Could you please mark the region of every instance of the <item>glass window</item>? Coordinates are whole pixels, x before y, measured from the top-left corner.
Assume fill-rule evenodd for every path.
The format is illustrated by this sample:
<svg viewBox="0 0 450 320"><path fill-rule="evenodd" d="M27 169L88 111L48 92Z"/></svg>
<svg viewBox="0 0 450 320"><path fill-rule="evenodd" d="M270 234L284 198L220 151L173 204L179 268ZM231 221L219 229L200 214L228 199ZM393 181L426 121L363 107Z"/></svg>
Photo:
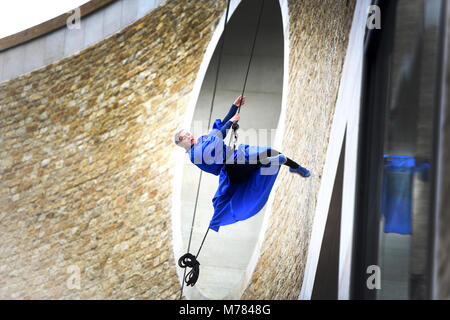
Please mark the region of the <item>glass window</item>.
<svg viewBox="0 0 450 320"><path fill-rule="evenodd" d="M438 35L441 0L398 0L382 7L381 14L385 14L381 30L370 38L371 43L367 48L365 66L366 77L363 108L368 108L362 121L362 150L366 155L361 157L360 165L361 183L365 184L360 196L358 224L356 239L361 240L357 247L356 271L360 275L355 277L355 297L378 299L424 299L428 297L428 277L429 229L431 220L430 201L430 167L432 162L433 126L437 73ZM369 275L365 272L368 265L378 265L380 272L380 285L378 289L369 289L363 280Z"/></svg>

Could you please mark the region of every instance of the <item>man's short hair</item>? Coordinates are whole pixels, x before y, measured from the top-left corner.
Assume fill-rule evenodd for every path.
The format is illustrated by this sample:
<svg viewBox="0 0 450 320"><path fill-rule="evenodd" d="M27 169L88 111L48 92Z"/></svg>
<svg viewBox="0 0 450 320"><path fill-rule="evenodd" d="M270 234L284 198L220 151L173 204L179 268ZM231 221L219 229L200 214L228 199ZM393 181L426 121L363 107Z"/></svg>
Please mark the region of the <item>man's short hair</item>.
<svg viewBox="0 0 450 320"><path fill-rule="evenodd" d="M180 142L180 133L184 130L186 129L180 128L182 129L179 129L175 132L174 137L174 141L176 145L177 143L177 146Z"/></svg>

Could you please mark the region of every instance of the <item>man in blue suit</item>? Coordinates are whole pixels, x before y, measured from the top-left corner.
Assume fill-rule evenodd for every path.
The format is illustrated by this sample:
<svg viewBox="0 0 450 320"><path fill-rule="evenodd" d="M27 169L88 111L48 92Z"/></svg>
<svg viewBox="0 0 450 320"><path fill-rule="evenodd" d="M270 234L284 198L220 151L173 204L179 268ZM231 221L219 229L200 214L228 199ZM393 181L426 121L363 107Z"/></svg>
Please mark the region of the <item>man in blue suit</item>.
<svg viewBox="0 0 450 320"><path fill-rule="evenodd" d="M218 231L219 227L249 218L260 211L266 203L279 171L281 164L289 167L290 172L296 173L305 178L310 176L310 172L291 159L274 149L269 147L251 146L244 144L239 145L237 149L227 146L224 141L228 131L232 125L240 120L240 115L237 111L240 105L245 103L245 98L239 96L232 105L227 115L222 119L216 119L210 132L196 139L188 130L183 129L176 131L174 139L175 143L186 150L190 157L191 162L204 171L219 176L219 187L213 199L214 215L210 224L211 229Z"/></svg>

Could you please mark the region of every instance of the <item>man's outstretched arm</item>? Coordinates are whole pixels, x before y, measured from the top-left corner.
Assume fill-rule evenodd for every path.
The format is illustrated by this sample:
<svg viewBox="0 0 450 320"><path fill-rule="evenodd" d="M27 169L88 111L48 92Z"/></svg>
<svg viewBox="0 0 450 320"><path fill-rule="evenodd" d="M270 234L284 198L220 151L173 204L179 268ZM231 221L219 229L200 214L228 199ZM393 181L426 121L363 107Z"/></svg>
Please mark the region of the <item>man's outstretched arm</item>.
<svg viewBox="0 0 450 320"><path fill-rule="evenodd" d="M238 122L240 119L240 114L236 112L233 117L224 124L220 130L222 135L222 139L225 139L226 136L228 131L231 127L234 122Z"/></svg>
<svg viewBox="0 0 450 320"><path fill-rule="evenodd" d="M232 116L234 116L236 113L238 109L241 104L241 96L239 96L234 102L231 107L227 115L223 118L222 123L223 124L224 124L230 120ZM242 100L242 105L246 104L245 103L245 95L244 98Z"/></svg>
<svg viewBox="0 0 450 320"><path fill-rule="evenodd" d="M233 103L228 113L222 120L222 125L225 125L236 113L238 109L238 106L237 106Z"/></svg>
<svg viewBox="0 0 450 320"><path fill-rule="evenodd" d="M239 121L240 118L238 113L237 112L240 105L245 103L245 96L243 97L241 102L241 96L239 96L234 102L231 107L228 113L223 119L221 122L222 126L220 130L222 133L223 140L225 138L227 133L228 129L232 126L233 122ZM236 118L237 115L237 120Z"/></svg>

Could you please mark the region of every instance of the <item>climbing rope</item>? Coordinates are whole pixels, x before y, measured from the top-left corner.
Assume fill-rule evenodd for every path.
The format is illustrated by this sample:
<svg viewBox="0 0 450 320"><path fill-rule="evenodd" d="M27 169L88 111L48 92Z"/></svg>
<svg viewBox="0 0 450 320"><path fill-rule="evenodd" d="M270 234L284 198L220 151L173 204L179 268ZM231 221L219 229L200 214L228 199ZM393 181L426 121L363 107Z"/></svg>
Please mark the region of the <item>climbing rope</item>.
<svg viewBox="0 0 450 320"><path fill-rule="evenodd" d="M199 254L209 230L209 226L206 232L201 245L198 251L196 256L190 255L190 248L192 237L196 213L198 202L199 194L203 171L201 169L198 183L193 215L188 244L187 253L178 259L178 265L184 269L183 281L180 294L180 301L182 298L185 281L188 286L194 286L199 276L199 267L200 263L196 260ZM212 114L216 93L219 74L223 52L226 34L227 21L228 19L230 4L231 0L228 0L224 22L223 36L221 46L219 50L219 54L218 63L215 76L215 80L214 84L209 116L208 121L208 129L211 124ZM186 275L187 267L192 268L192 270Z"/></svg>
<svg viewBox="0 0 450 320"><path fill-rule="evenodd" d="M199 194L203 171L201 169L199 176L193 215L190 232L188 243L187 253L180 257L178 261L179 266L184 269L183 281L180 294L180 298L181 300L183 295L184 283L188 286L194 286L198 279L200 270L200 264L197 259L202 248L207 235L209 231L209 225L196 255L190 254L190 249L192 238L193 230L198 202ZM226 34L226 29L230 5L231 0L228 0L224 23L223 38L219 52L218 65L216 71L215 78L208 122L208 129L211 125L212 113L215 99L218 80L222 57ZM264 4L264 0L262 0L252 47L246 73L245 76L241 99L244 97L245 90L249 72L254 52L257 37L260 25ZM236 121L232 126L233 131L231 137L235 138L233 150L235 148L238 136L237 132L238 126ZM241 100L237 113L239 113L242 104ZM191 270L186 275L187 268L191 268Z"/></svg>
<svg viewBox="0 0 450 320"><path fill-rule="evenodd" d="M258 17L256 29L254 35L252 47L246 72L241 96L241 100L238 109L237 113L240 113L240 111L242 104L242 99L243 99L249 74L250 68L254 54L255 47L259 29L260 29L260 25L263 12L264 4L264 0L262 0L261 3L260 7L260 11ZM234 122L232 126L232 131L233 129L232 136L231 134L229 138L234 137L233 148L234 151L235 149L238 137L237 131L239 128L238 122Z"/></svg>
<svg viewBox="0 0 450 320"><path fill-rule="evenodd" d="M196 255L195 256L188 252L179 258L178 263L180 267L185 269L184 280L183 285L185 281L187 286L194 286L198 279L199 275L199 268L200 264L197 259L204 242L209 231L209 225L208 228L203 238L202 242ZM186 275L186 269L188 267L193 269ZM180 300L182 296L182 291L181 293Z"/></svg>

